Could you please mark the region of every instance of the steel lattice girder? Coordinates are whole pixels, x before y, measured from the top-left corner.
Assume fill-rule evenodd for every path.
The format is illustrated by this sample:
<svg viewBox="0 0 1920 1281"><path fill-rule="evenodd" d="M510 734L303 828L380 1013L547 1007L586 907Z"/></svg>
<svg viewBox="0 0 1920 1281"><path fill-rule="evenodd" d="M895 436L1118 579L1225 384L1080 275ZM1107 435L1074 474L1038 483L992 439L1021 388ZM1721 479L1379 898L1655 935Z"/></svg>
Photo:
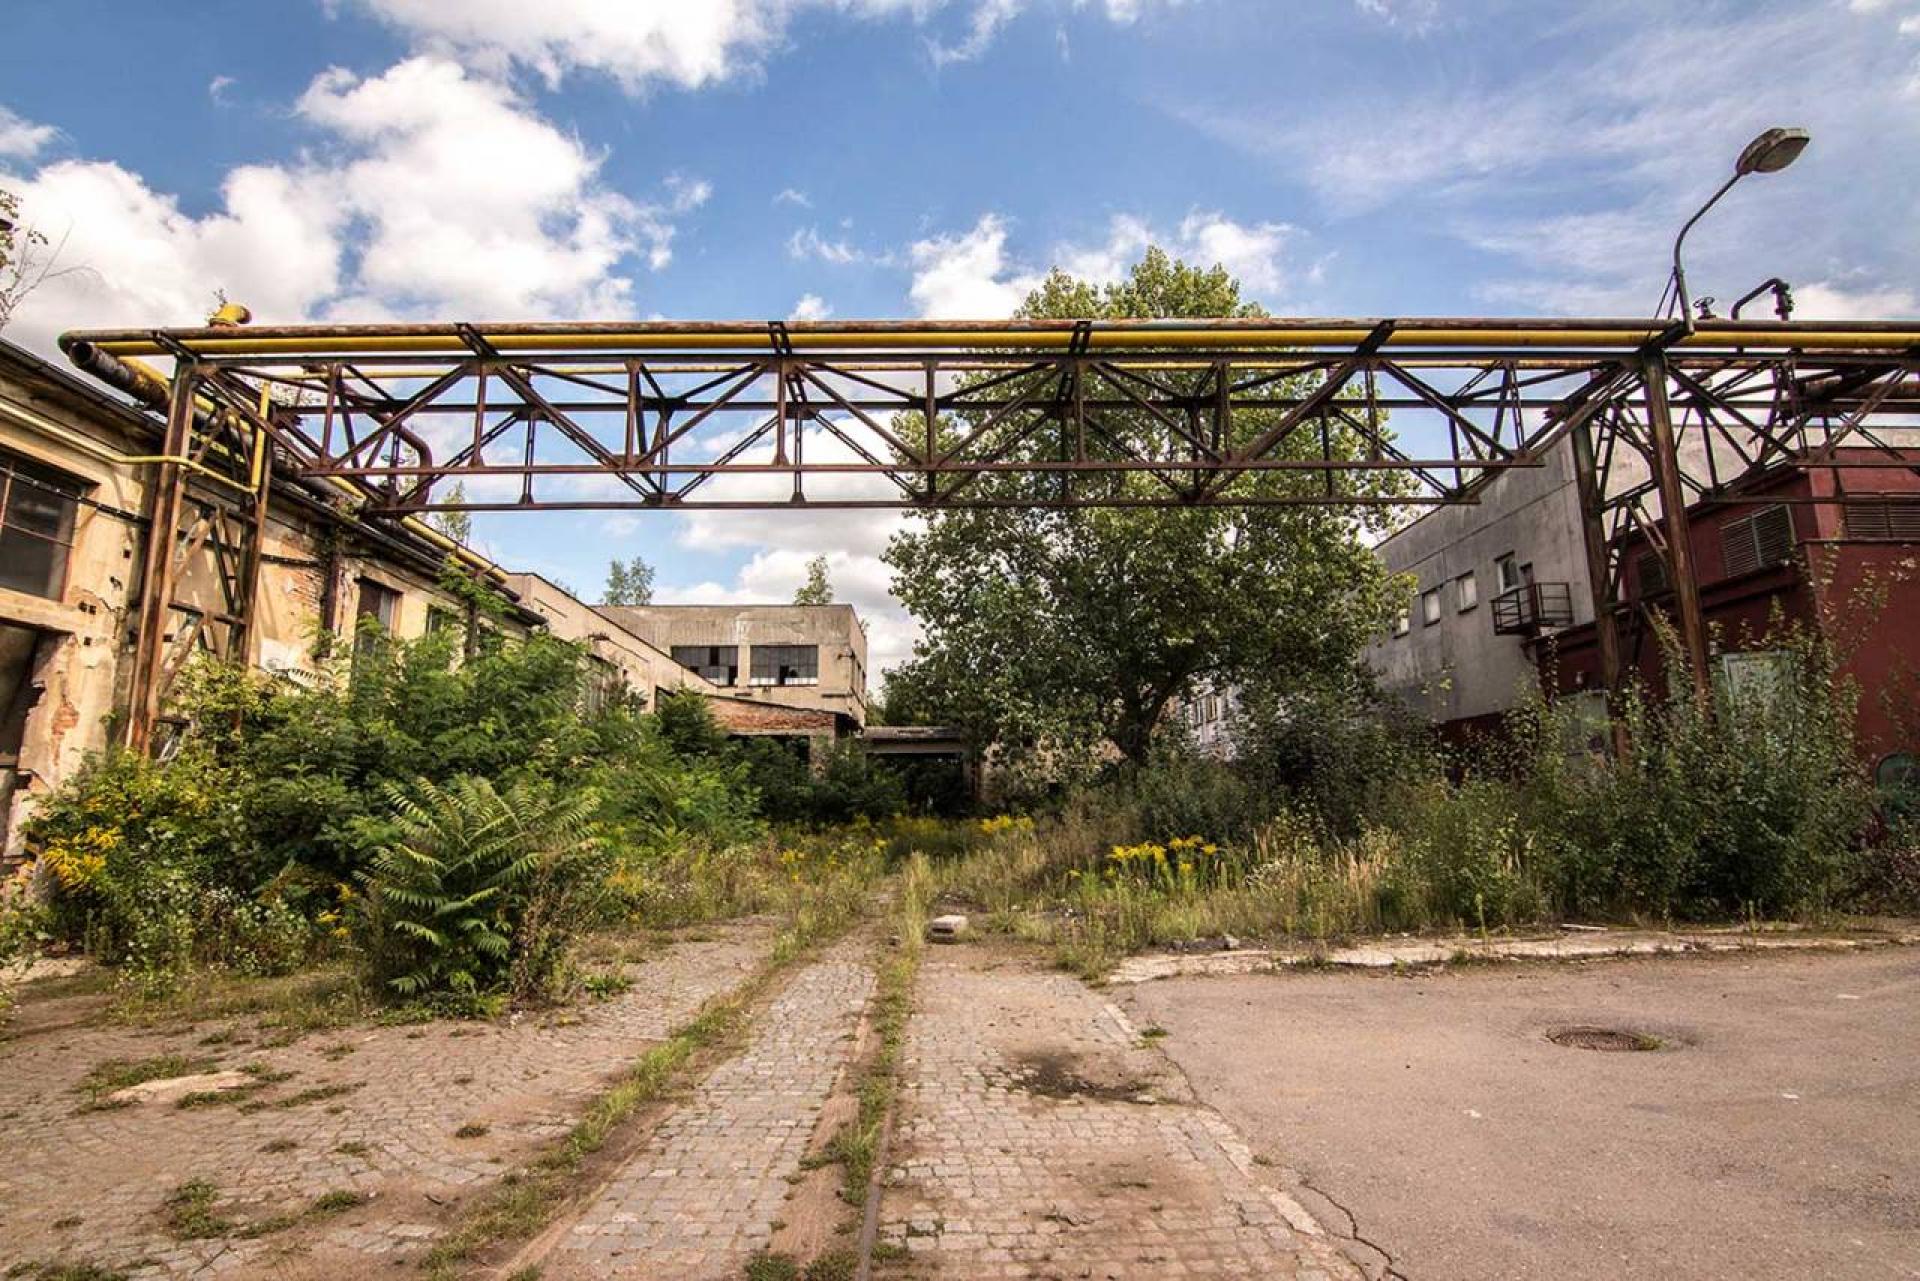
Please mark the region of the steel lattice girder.
<svg viewBox="0 0 1920 1281"><path fill-rule="evenodd" d="M1654 465L1647 423L1657 400L1680 441L1688 497L1728 493L1742 477L1787 461L1886 466L1894 437L1920 415L1920 324L1702 322L1694 332L1643 320L1459 319L1122 322L923 322L354 326L83 332L60 340L77 365L152 404L164 399L168 381L141 360L171 356L201 415L269 434L279 470L352 488L369 516L452 510L609 509L1291 506L1428 505L1471 501L1494 472L1531 465L1571 428L1592 432L1613 533L1619 533L1653 489L1623 459ZM992 477L1046 478L1043 487L996 488Z"/></svg>

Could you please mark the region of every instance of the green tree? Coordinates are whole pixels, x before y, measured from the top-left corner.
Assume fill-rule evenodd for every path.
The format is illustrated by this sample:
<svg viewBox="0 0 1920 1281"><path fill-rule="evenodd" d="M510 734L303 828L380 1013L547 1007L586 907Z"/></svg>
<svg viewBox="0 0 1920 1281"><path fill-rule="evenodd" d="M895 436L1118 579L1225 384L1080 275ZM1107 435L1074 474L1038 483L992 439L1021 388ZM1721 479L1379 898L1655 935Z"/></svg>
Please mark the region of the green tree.
<svg viewBox="0 0 1920 1281"><path fill-rule="evenodd" d="M1372 519L1365 508L1334 505L1067 509L1019 506L928 512L887 547L895 595L921 620L926 633L911 662L890 676L887 696L960 724L1013 759L1027 752L1057 765L1111 743L1133 762L1143 762L1169 704L1202 681L1231 685L1254 673L1279 682L1346 666L1388 617L1389 581L1362 539ZM1155 247L1120 282L1100 288L1055 269L1017 313L1028 318L1144 318L1257 316L1226 270L1181 264ZM1059 436L964 410L936 423L936 437L949 442L987 426L1012 445L1011 457L1054 458ZM1232 479L1232 493L1268 500L1328 496L1321 474L1267 469ZM972 478L968 495L1030 503L1058 497L1060 479L999 472ZM1151 473L1108 471L1076 478L1077 495L1149 496L1163 483ZM1113 435L1145 440L1169 430L1139 411L1104 410L1100 425ZM1336 476L1332 495L1364 499L1402 484L1390 473L1359 471ZM1275 424L1281 410L1242 409L1233 416L1234 444L1247 442ZM1366 442L1346 421L1326 423L1327 443L1337 456L1364 456ZM1172 368L1160 376L1203 404L1213 370ZM1299 456L1318 456L1323 443L1318 425L1296 435ZM1298 396L1312 389L1316 377L1294 374L1271 385ZM917 415L903 415L894 427L906 440L925 430ZM1107 456L1089 432L1088 457ZM1257 378L1261 370L1235 368L1236 379Z"/></svg>
<svg viewBox="0 0 1920 1281"><path fill-rule="evenodd" d="M828 575L828 563L825 555L817 555L808 561L806 582L796 591L793 603L797 605L824 605L833 603L834 595Z"/></svg>
<svg viewBox="0 0 1920 1281"><path fill-rule="evenodd" d="M431 518L433 524L442 534L463 546L469 545L472 529L472 518L469 512L462 510L435 512ZM447 496L447 502L458 504L466 501L466 493L462 482L456 482Z"/></svg>
<svg viewBox="0 0 1920 1281"><path fill-rule="evenodd" d="M610 562L603 603L609 605L637 606L651 604L655 569L639 556L624 563L617 557Z"/></svg>

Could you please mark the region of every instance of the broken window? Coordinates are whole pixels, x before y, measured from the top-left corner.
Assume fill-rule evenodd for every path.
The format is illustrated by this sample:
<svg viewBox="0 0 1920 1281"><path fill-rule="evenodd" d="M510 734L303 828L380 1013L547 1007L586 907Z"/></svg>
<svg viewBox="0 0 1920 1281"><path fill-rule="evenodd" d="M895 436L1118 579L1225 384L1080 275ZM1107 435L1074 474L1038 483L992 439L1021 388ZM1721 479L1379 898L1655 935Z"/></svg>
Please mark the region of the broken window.
<svg viewBox="0 0 1920 1281"><path fill-rule="evenodd" d="M362 578L358 584L358 599L356 609L355 650L357 655L370 654L380 649L393 630L397 614L400 593L373 580Z"/></svg>
<svg viewBox="0 0 1920 1281"><path fill-rule="evenodd" d="M0 454L0 586L50 599L59 599L64 591L81 484L61 473L12 455Z"/></svg>
<svg viewBox="0 0 1920 1281"><path fill-rule="evenodd" d="M732 686L738 684L738 646L696 646L676 645L671 647L671 657L678 663L715 685Z"/></svg>
<svg viewBox="0 0 1920 1281"><path fill-rule="evenodd" d="M815 685L819 683L818 645L752 646L750 684L758 686Z"/></svg>

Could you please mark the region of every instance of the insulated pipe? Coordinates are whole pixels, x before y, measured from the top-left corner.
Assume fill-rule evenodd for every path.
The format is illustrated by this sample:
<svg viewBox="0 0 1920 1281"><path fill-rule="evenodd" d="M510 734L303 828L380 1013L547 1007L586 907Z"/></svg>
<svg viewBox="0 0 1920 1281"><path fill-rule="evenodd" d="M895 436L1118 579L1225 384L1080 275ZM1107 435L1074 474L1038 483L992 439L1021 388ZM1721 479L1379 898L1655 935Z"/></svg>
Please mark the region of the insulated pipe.
<svg viewBox="0 0 1920 1281"><path fill-rule="evenodd" d="M1666 324L1641 320L1521 320L1427 318L1393 322L1365 320L1010 322L796 322L779 328L780 337L794 350L938 350L942 349L1117 350L1198 348L1291 349L1314 346L1351 348L1385 331L1382 347L1475 346L1508 349L1573 346L1631 350L1668 335ZM471 356L475 337L500 353L584 350L767 350L773 342L766 322L644 323L521 324L471 328L436 325L255 327L238 336L232 328L90 331L65 334L60 343L71 354L83 344L117 356L166 354L161 336L201 356L410 353ZM1714 321L1677 340L1680 346L1701 348L1850 349L1920 346L1920 325L1908 322L1818 322Z"/></svg>

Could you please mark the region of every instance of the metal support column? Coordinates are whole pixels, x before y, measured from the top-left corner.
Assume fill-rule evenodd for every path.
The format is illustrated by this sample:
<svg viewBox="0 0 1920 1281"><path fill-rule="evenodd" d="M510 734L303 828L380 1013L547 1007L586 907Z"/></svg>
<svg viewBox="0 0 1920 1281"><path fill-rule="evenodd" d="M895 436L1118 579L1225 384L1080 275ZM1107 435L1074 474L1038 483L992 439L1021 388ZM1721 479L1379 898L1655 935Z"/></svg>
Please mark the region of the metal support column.
<svg viewBox="0 0 1920 1281"><path fill-rule="evenodd" d="M1690 541L1690 530L1668 394L1667 360L1663 351L1648 351L1641 358L1646 407L1652 441L1654 479L1659 492L1672 588L1675 594L1679 631L1696 697L1704 706L1711 691L1707 636Z"/></svg>
<svg viewBox="0 0 1920 1281"><path fill-rule="evenodd" d="M128 689L128 706L124 742L131 751L146 753L150 748L153 728L158 717L166 639L176 572L176 543L185 494L186 473L179 460L187 456L191 440L198 371L183 362L171 384L161 462L156 465L150 497L136 637Z"/></svg>
<svg viewBox="0 0 1920 1281"><path fill-rule="evenodd" d="M1622 674L1613 577L1611 573L1603 513L1604 495L1596 464L1593 436L1593 413L1589 412L1570 432L1585 554L1590 584L1601 683L1605 691L1615 753L1625 750L1625 737L1620 715L1620 703Z"/></svg>

